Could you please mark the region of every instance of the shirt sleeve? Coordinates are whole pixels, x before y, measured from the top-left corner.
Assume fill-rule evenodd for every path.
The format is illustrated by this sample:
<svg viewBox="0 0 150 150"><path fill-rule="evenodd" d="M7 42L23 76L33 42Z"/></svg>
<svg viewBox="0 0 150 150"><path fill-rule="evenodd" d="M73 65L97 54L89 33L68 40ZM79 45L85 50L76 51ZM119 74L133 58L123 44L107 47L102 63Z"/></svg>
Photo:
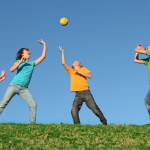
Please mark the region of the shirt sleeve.
<svg viewBox="0 0 150 150"><path fill-rule="evenodd" d="M150 50L146 50L146 55L149 56L150 56Z"/></svg>
<svg viewBox="0 0 150 150"><path fill-rule="evenodd" d="M35 61L32 61L33 66L35 66Z"/></svg>
<svg viewBox="0 0 150 150"><path fill-rule="evenodd" d="M143 60L145 65L147 66L149 62L149 58L145 58L147 59L141 59Z"/></svg>
<svg viewBox="0 0 150 150"><path fill-rule="evenodd" d="M69 66L69 70L66 70L66 71L70 76L72 71L72 70Z"/></svg>

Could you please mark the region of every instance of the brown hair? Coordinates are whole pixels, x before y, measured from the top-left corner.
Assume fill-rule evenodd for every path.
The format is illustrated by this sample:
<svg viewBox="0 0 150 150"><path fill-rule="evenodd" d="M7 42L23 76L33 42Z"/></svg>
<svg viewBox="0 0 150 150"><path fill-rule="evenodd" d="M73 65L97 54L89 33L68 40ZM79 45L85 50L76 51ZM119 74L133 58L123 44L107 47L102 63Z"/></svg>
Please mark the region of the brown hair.
<svg viewBox="0 0 150 150"><path fill-rule="evenodd" d="M16 60L18 60L22 58L22 55L24 50L28 50L29 52L29 49L25 48L21 48L18 52L16 58Z"/></svg>
<svg viewBox="0 0 150 150"><path fill-rule="evenodd" d="M79 63L80 68L83 67L82 63L78 61ZM72 64L72 69L74 69L73 66Z"/></svg>

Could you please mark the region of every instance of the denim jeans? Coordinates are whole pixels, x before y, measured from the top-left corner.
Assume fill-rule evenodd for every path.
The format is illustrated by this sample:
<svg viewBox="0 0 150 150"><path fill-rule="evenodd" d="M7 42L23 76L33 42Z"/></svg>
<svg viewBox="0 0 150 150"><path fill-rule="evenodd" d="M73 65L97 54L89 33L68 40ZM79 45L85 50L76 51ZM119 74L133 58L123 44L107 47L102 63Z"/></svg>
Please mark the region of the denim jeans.
<svg viewBox="0 0 150 150"><path fill-rule="evenodd" d="M103 114L99 108L96 104L92 95L90 91L91 90L86 90L77 92L76 91L76 95L74 100L73 105L71 112L74 123L75 124L80 124L79 114L78 114L80 110L83 103L84 102L85 102L88 108L91 109L96 116L99 117L101 122L106 125L107 123L107 121Z"/></svg>
<svg viewBox="0 0 150 150"><path fill-rule="evenodd" d="M150 87L145 98L145 105L148 111L148 112L150 116Z"/></svg>
<svg viewBox="0 0 150 150"><path fill-rule="evenodd" d="M36 121L36 103L32 95L28 89L28 88L12 83L10 83L8 88L7 89L5 94L0 104L0 115L4 109L10 101L13 96L17 94L28 104L30 112L30 123L35 123Z"/></svg>

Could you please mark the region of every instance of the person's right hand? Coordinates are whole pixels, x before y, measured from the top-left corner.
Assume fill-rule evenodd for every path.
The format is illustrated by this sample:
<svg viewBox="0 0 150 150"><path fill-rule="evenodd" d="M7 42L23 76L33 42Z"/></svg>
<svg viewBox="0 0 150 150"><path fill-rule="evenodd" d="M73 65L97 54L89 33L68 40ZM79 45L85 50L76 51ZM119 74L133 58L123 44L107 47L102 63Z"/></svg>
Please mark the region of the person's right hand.
<svg viewBox="0 0 150 150"><path fill-rule="evenodd" d="M22 57L19 63L21 64L22 63L26 61L26 58L24 57Z"/></svg>
<svg viewBox="0 0 150 150"><path fill-rule="evenodd" d="M59 46L60 51L63 52L64 52L64 48L63 50L61 45L61 47Z"/></svg>
<svg viewBox="0 0 150 150"><path fill-rule="evenodd" d="M1 75L1 76L5 76L5 72L6 74L5 70L2 70Z"/></svg>
<svg viewBox="0 0 150 150"><path fill-rule="evenodd" d="M1 81L5 80L6 78L5 74L1 79Z"/></svg>

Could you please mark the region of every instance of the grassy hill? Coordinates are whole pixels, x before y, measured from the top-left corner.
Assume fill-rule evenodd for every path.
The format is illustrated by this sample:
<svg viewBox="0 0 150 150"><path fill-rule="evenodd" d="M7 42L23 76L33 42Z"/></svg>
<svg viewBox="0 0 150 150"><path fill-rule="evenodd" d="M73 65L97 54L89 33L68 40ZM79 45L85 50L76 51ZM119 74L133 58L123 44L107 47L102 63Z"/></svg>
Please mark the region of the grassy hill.
<svg viewBox="0 0 150 150"><path fill-rule="evenodd" d="M108 126L100 125L80 125L58 124L15 124L9 123L11 124L0 124L0 150L15 149L20 150L29 149L42 150L48 149L61 150L65 149L69 150L74 149L88 150L105 149L142 149L147 150L145 149L150 149L150 125L136 126L138 125L106 125Z"/></svg>

